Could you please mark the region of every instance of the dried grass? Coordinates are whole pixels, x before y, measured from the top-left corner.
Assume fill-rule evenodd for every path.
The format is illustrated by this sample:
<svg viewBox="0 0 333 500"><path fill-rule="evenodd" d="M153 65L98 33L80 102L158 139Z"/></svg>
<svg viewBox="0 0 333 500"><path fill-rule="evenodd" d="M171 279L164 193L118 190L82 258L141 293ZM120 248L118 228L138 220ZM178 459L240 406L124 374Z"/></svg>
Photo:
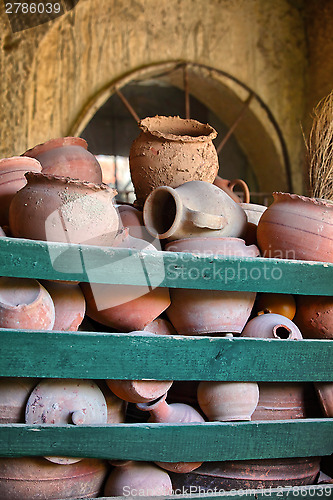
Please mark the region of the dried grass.
<svg viewBox="0 0 333 500"><path fill-rule="evenodd" d="M312 127L307 142L307 154L309 170L309 180L311 195L316 198L321 198L329 200L333 200L333 90L327 97L320 101L314 110L314 115Z"/></svg>

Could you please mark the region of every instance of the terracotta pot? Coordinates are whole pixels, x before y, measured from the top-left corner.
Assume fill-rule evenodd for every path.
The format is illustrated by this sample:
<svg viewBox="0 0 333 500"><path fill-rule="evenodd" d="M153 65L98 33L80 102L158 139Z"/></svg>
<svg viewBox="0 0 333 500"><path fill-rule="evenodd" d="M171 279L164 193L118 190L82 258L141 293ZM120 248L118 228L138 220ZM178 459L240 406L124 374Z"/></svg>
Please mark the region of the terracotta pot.
<svg viewBox="0 0 333 500"><path fill-rule="evenodd" d="M249 317L256 297L256 292L221 291L211 290L181 289L170 289L171 304L166 313L178 333L184 335L204 335L213 333L232 332L240 333ZM259 253L257 247L253 246L246 247L244 240L234 238L190 238L176 241L166 245L166 251L189 252L195 255L208 256L237 256L256 257ZM198 274L193 274L194 278L198 280ZM225 279L225 275L221 275L220 279ZM195 257L192 265L195 266Z"/></svg>
<svg viewBox="0 0 333 500"><path fill-rule="evenodd" d="M39 379L35 378L26 378L0 377L0 424L13 423L24 423L24 417L26 404L32 390L37 384Z"/></svg>
<svg viewBox="0 0 333 500"><path fill-rule="evenodd" d="M204 381L199 383L197 395L199 405L201 409L210 421L244 421L251 420L251 416L255 410L259 399L259 391L258 384L254 382L212 382Z"/></svg>
<svg viewBox="0 0 333 500"><path fill-rule="evenodd" d="M86 141L79 137L63 137L49 140L32 148L25 152L23 156L36 158L41 164L43 173L57 176L73 178L98 184L102 183L102 170L97 160L94 155L87 151L88 146Z"/></svg>
<svg viewBox="0 0 333 500"><path fill-rule="evenodd" d="M152 401L158 398L166 393L172 385L172 381L141 380L105 380L112 392L125 401L133 403L144 403Z"/></svg>
<svg viewBox="0 0 333 500"><path fill-rule="evenodd" d="M18 237L38 240L106 246L112 246L119 226L119 215L112 202L116 191L103 184L100 185L68 178L34 173L27 173L26 177L28 182L26 186L18 192L12 200L9 212L10 228L14 237Z"/></svg>
<svg viewBox="0 0 333 500"><path fill-rule="evenodd" d="M52 330L55 320L55 310L53 302L49 294L43 286L36 280L24 278L4 277L0 277L0 327L14 329L45 330Z"/></svg>
<svg viewBox="0 0 333 500"><path fill-rule="evenodd" d="M104 495L108 497L119 496L127 496L131 498L138 496L144 497L172 495L172 485L169 475L154 464L145 462L130 462L114 468L110 474L105 485L104 491Z"/></svg>
<svg viewBox="0 0 333 500"><path fill-rule="evenodd" d="M314 385L321 405L325 416L329 418L333 418L333 383L329 382L316 382Z"/></svg>
<svg viewBox="0 0 333 500"><path fill-rule="evenodd" d="M203 124L195 120L187 119L182 119L178 117L155 116L146 118L139 123L141 133L131 146L129 160L131 176L134 187L138 205L142 205L151 191L160 186L168 186L175 188L189 181L197 180L213 182L219 169L217 153L212 141L217 136L217 132L208 124Z"/></svg>
<svg viewBox="0 0 333 500"><path fill-rule="evenodd" d="M65 331L77 331L85 315L86 306L84 296L79 286L74 284L61 283L53 281L48 281L44 280L42 283L49 293L53 301L55 309L55 322L52 330Z"/></svg>
<svg viewBox="0 0 333 500"><path fill-rule="evenodd" d="M257 227L262 214L266 211L267 207L263 205L248 203L240 203L240 205L246 213L247 218L247 222L246 231L244 235L244 239L247 244L257 244Z"/></svg>
<svg viewBox="0 0 333 500"><path fill-rule="evenodd" d="M51 463L43 458L0 458L0 494L1 500L32 500L41 499L48 500L86 498L93 498L97 496L101 493L101 488L107 473L107 467L106 463L99 460L85 459L78 463L65 466Z"/></svg>
<svg viewBox="0 0 333 500"><path fill-rule="evenodd" d="M176 331L170 322L166 320L161 318L158 318L148 324L144 327L143 331L153 333L157 335L177 335Z"/></svg>
<svg viewBox="0 0 333 500"><path fill-rule="evenodd" d="M259 246L264 256L268 257L333 262L333 203L326 200L314 199L287 193L273 193L274 201L263 214L258 224L257 237Z"/></svg>
<svg viewBox="0 0 333 500"><path fill-rule="evenodd" d="M37 172L41 172L42 168L41 164L35 159L15 156L8 158L0 159L0 225L9 225L9 206L15 194L26 185L27 182L24 174L30 171Z"/></svg>
<svg viewBox="0 0 333 500"><path fill-rule="evenodd" d="M223 191L208 182L198 181L190 181L174 189L167 186L162 186L156 189L148 196L143 209L143 217L146 228L153 236L170 241L184 238L203 237L237 237L242 235L246 228L246 215L243 209Z"/></svg>
<svg viewBox="0 0 333 500"><path fill-rule="evenodd" d="M302 335L297 326L289 319L279 314L268 313L257 316L249 321L241 333L241 337L250 337L271 338L283 340L302 340Z"/></svg>
<svg viewBox="0 0 333 500"><path fill-rule="evenodd" d="M298 296L296 300L296 314L294 321L301 331L304 338L311 339L333 339L333 296Z"/></svg>
<svg viewBox="0 0 333 500"><path fill-rule="evenodd" d="M26 424L66 424L70 423L75 425L104 424L107 422L107 408L104 396L97 384L91 380L59 379L43 379L35 388L31 393L26 406L25 417ZM80 458L54 457L44 457L52 462L60 464L72 464L83 459Z"/></svg>
<svg viewBox="0 0 333 500"><path fill-rule="evenodd" d="M273 313L279 314L293 320L296 312L296 303L293 295L288 294L272 293L262 293L256 301L255 306L256 314Z"/></svg>
<svg viewBox="0 0 333 500"><path fill-rule="evenodd" d="M121 399L112 392L104 380L99 380L95 381L103 393L106 401L107 409L107 424L117 423L121 423L125 422L126 413L127 407L127 402Z"/></svg>
<svg viewBox="0 0 333 500"><path fill-rule="evenodd" d="M148 241L152 240L151 236L146 229L144 225L142 211L139 210L129 205L120 205L118 208L119 213L121 222L124 228L128 228L129 235L134 237Z"/></svg>
<svg viewBox="0 0 333 500"><path fill-rule="evenodd" d="M224 179L218 176L217 175L213 183L215 185L221 189L229 195L235 202L240 203L243 201L246 205L250 203L250 192L246 182L241 179L236 179L232 180ZM234 191L235 186L239 186L241 191L243 192L243 199L238 196Z"/></svg>

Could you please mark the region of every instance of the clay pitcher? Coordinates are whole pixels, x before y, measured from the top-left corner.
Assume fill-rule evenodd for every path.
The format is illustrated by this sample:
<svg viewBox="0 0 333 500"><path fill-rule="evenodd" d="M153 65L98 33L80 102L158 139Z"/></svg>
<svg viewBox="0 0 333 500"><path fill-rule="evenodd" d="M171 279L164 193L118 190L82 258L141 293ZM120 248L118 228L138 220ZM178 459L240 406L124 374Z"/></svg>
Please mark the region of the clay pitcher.
<svg viewBox="0 0 333 500"><path fill-rule="evenodd" d="M209 125L190 119L183 119L179 117L154 116L140 121L139 125L141 132L138 138L134 140L130 150L129 160L131 176L137 198L136 203L142 206L150 192L160 186L168 186L175 188L189 181L198 180L213 183L219 168L217 153L212 141L217 136L217 132Z"/></svg>
<svg viewBox="0 0 333 500"><path fill-rule="evenodd" d="M229 195L235 202L239 203L243 202L249 205L250 201L250 192L246 182L241 179L236 179L232 180L224 179L218 176L217 175L213 183L215 185L221 189ZM243 200L233 191L236 186L240 187L243 194Z"/></svg>
<svg viewBox="0 0 333 500"><path fill-rule="evenodd" d="M143 209L143 217L146 228L153 236L170 241L184 238L201 237L239 237L245 232L247 221L245 212L238 203L234 202L226 193L210 183L201 181L190 181L174 189L167 186L162 186L156 189L148 196Z"/></svg>

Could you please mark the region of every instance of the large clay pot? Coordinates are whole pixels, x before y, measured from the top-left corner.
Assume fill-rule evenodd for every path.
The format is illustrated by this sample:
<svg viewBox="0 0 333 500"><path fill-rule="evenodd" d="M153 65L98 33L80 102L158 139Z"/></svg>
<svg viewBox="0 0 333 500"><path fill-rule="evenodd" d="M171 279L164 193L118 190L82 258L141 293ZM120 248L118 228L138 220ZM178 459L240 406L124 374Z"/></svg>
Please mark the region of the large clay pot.
<svg viewBox="0 0 333 500"><path fill-rule="evenodd" d="M152 401L160 397L166 393L172 385L172 381L141 380L109 380L105 380L112 392L125 401L132 403L144 403Z"/></svg>
<svg viewBox="0 0 333 500"><path fill-rule="evenodd" d="M333 418L333 383L329 382L315 382L315 388L325 416L329 418Z"/></svg>
<svg viewBox="0 0 333 500"><path fill-rule="evenodd" d="M262 205L250 203L240 203L240 205L246 213L247 218L247 222L246 231L244 235L244 239L247 244L257 244L257 227L261 217L267 208L265 205Z"/></svg>
<svg viewBox="0 0 333 500"><path fill-rule="evenodd" d="M25 407L31 392L38 382L38 378L28 378L0 377L0 424L13 423L24 423Z"/></svg>
<svg viewBox="0 0 333 500"><path fill-rule="evenodd" d="M297 326L288 318L279 314L271 313L266 313L258 316L250 320L246 325L241 334L242 337L248 337L271 338L283 340L300 340L303 338L301 333Z"/></svg>
<svg viewBox="0 0 333 500"><path fill-rule="evenodd" d="M258 224L257 235L259 247L265 257L320 261L333 263L333 202L305 197L294 194L284 193L273 193L274 201L263 214Z"/></svg>
<svg viewBox="0 0 333 500"><path fill-rule="evenodd" d="M102 170L97 160L94 155L87 151L88 146L86 141L79 137L63 137L49 140L32 148L25 152L23 156L36 158L41 164L43 173L57 176L68 177L98 184L102 183Z"/></svg>
<svg viewBox="0 0 333 500"><path fill-rule="evenodd" d="M159 186L168 186L175 188L189 181L197 180L213 182L219 169L217 153L212 141L217 136L217 132L208 124L203 124L195 120L185 119L178 117L155 116L146 118L140 121L139 125L141 132L138 138L134 140L130 150L129 160L131 176L134 187L138 205L142 205L150 192Z"/></svg>
<svg viewBox="0 0 333 500"><path fill-rule="evenodd" d="M0 277L0 327L14 329L45 330L52 330L55 320L55 310L53 302L47 290L36 280L24 278L4 277Z"/></svg>
<svg viewBox="0 0 333 500"><path fill-rule="evenodd" d="M11 203L9 212L10 228L14 237L48 241L106 246L112 246L119 226L119 215L112 202L116 191L103 184L95 184L63 177L33 173L26 173L28 184L15 195Z"/></svg>
<svg viewBox="0 0 333 500"><path fill-rule="evenodd" d="M224 179L218 176L217 175L213 183L215 185L221 189L229 195L232 199L238 203L242 203L242 199L234 192L234 188L238 185L243 193L243 200L244 204L250 204L250 192L246 182L241 179L236 179L232 180Z"/></svg>
<svg viewBox="0 0 333 500"><path fill-rule="evenodd" d="M259 399L259 391L258 384L254 382L214 382L204 381L199 383L197 395L199 405L201 409L210 421L244 421L251 420L251 416L255 410Z"/></svg>
<svg viewBox="0 0 333 500"><path fill-rule="evenodd" d="M301 331L304 338L311 339L333 339L333 296L297 296L296 303L296 314L294 321Z"/></svg>
<svg viewBox="0 0 333 500"><path fill-rule="evenodd" d="M19 157L12 157L8 158L0 159L0 225L8 225L9 221L9 207L12 199L17 192L19 190L25 186L27 181L24 175L25 173L30 171L37 172L41 172L42 168L41 164L36 159Z"/></svg>
<svg viewBox="0 0 333 500"><path fill-rule="evenodd" d="M72 464L65 466L52 463L42 458L23 458L0 458L0 496L1 500L34 500L41 499L45 500L94 498L99 495L108 470L106 463L100 460L85 459L78 463Z"/></svg>
<svg viewBox="0 0 333 500"><path fill-rule="evenodd" d="M157 187L148 197L143 207L143 217L146 228L153 236L170 241L184 238L203 237L239 237L245 232L247 222L245 213L238 203L234 202L226 193L210 183L201 181L190 181L174 189L168 186Z"/></svg>
<svg viewBox="0 0 333 500"><path fill-rule="evenodd" d="M249 317L256 297L256 292L223 291L217 290L170 289L171 304L166 313L178 333L184 335L204 335L213 333L232 332L240 333ZM172 242L165 246L167 251L187 252L203 256L235 256L256 257L260 253L254 245L247 247L243 240L235 238L190 238ZM228 279L222 273L220 279ZM195 258L192 264L195 271ZM194 274L195 279L198 279L198 275Z"/></svg>
<svg viewBox="0 0 333 500"><path fill-rule="evenodd" d="M53 281L42 281L43 286L47 289L53 301L55 309L55 322L52 330L65 331L77 331L85 315L86 306L84 296L79 286L79 285L65 283L61 283Z"/></svg>
<svg viewBox="0 0 333 500"><path fill-rule="evenodd" d="M262 293L257 299L255 305L255 309L258 314L271 313L279 314L293 320L296 312L296 303L294 298L292 294L272 293Z"/></svg>

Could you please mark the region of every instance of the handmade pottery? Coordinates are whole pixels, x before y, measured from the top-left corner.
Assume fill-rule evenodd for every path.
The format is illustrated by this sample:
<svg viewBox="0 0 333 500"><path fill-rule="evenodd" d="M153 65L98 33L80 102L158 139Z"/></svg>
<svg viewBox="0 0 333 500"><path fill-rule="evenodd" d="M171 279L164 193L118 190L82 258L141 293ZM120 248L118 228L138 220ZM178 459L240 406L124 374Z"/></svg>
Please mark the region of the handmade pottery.
<svg viewBox="0 0 333 500"><path fill-rule="evenodd" d="M197 395L199 405L201 409L210 421L244 421L251 420L251 416L255 410L259 399L259 391L258 384L254 382L215 382L203 381L199 383Z"/></svg>
<svg viewBox="0 0 333 500"><path fill-rule="evenodd" d="M37 173L26 173L28 184L15 195L11 203L9 212L10 228L14 237L48 241L106 246L112 246L119 226L119 215L112 202L116 191L103 184L95 184L63 177L59 177Z"/></svg>
<svg viewBox="0 0 333 500"><path fill-rule="evenodd" d="M61 283L53 281L47 281L45 280L41 282L49 293L53 301L55 309L55 320L53 330L64 331L77 331L85 315L86 306L84 296L78 284Z"/></svg>
<svg viewBox="0 0 333 500"><path fill-rule="evenodd" d="M271 313L266 313L258 316L250 320L246 325L241 334L241 337L251 337L270 338L284 340L300 340L303 338L301 333L297 326L288 318L279 314Z"/></svg>
<svg viewBox="0 0 333 500"><path fill-rule="evenodd" d="M45 330L52 330L55 320L55 309L52 299L46 289L36 280L24 278L6 277L0 277L0 327L12 329Z"/></svg>
<svg viewBox="0 0 333 500"><path fill-rule="evenodd" d="M26 158L14 156L9 158L0 159L0 225L9 225L9 206L14 196L19 190L25 186L27 182L24 174L30 171L37 172L41 172L42 168L41 164L36 159L30 158Z"/></svg>
<svg viewBox="0 0 333 500"><path fill-rule="evenodd" d="M296 303L293 295L288 294L272 293L263 293L256 299L255 306L255 310L257 314L272 313L279 314L293 320L296 312Z"/></svg>
<svg viewBox="0 0 333 500"><path fill-rule="evenodd" d="M315 199L288 193L273 193L274 201L263 214L259 222L257 232L258 244L264 257L320 261L333 263L333 203L327 200Z"/></svg>
<svg viewBox="0 0 333 500"><path fill-rule="evenodd" d="M150 234L160 239L166 239L170 241L186 238L201 237L239 237L245 232L247 222L244 210L223 191L210 183L201 181L190 181L174 189L168 186L162 186L155 189L147 198L143 210L143 219L146 227Z"/></svg>
<svg viewBox="0 0 333 500"><path fill-rule="evenodd" d="M32 148L25 152L23 156L36 158L41 164L43 173L64 177L68 177L98 184L102 183L102 170L95 156L87 150L88 145L86 141L79 137L62 137L49 140Z"/></svg>
<svg viewBox="0 0 333 500"><path fill-rule="evenodd" d="M175 329L170 322L166 320L161 318L158 318L149 323L144 327L143 331L153 333L157 335L177 335L177 333Z"/></svg>
<svg viewBox="0 0 333 500"><path fill-rule="evenodd" d="M166 393L172 385L172 381L141 380L109 380L105 380L112 392L125 401L133 403L144 403L152 401L160 397Z"/></svg>
<svg viewBox="0 0 333 500"><path fill-rule="evenodd" d="M155 116L146 118L140 121L139 125L141 132L137 139L133 142L130 151L129 160L131 176L137 198L136 203L141 206L151 191L160 186L168 186L175 188L189 181L197 180L213 182L219 169L217 153L212 141L217 136L217 132L209 125L190 119L182 119L178 117Z"/></svg>
<svg viewBox="0 0 333 500"><path fill-rule="evenodd" d="M250 192L246 182L241 179L236 179L232 180L224 179L218 176L217 175L213 183L215 185L221 189L229 195L232 199L238 203L241 203L243 200L243 203L248 204L250 203ZM238 185L243 193L243 199L238 196L234 191L234 189Z"/></svg>
<svg viewBox="0 0 333 500"><path fill-rule="evenodd" d="M99 387L103 393L106 401L107 409L107 422L108 424L125 422L125 419L127 407L127 402L121 399L112 392L104 380L97 380L96 382Z"/></svg>
<svg viewBox="0 0 333 500"><path fill-rule="evenodd" d="M324 415L329 418L333 418L333 383L329 382L316 382L314 385L322 407Z"/></svg>
<svg viewBox="0 0 333 500"><path fill-rule="evenodd" d="M24 417L26 404L31 392L37 384L39 379L35 378L0 377L0 424L13 423L24 423Z"/></svg>
<svg viewBox="0 0 333 500"><path fill-rule="evenodd" d="M297 296L296 301L296 314L294 321L301 331L304 338L311 339L333 339L333 296Z"/></svg>
<svg viewBox="0 0 333 500"><path fill-rule="evenodd" d="M166 313L178 333L184 335L205 335L213 333L233 332L240 333L244 327L250 315L256 296L255 292L224 291L216 290L177 289L170 288L171 304ZM189 238L168 243L165 248L167 251L188 252L196 256L200 255L204 257L223 256L256 257L260 253L255 245L247 246L243 240L236 238ZM222 273L217 275L219 279L224 280L229 278L225 275ZM191 272L195 279L199 279L199 274L194 274L192 268ZM193 257L193 267L196 272L195 257Z"/></svg>
<svg viewBox="0 0 333 500"><path fill-rule="evenodd" d="M267 208L265 205L262 205L250 203L240 203L240 205L246 213L247 219L247 224L245 233L243 237L247 244L257 244L257 228L260 218Z"/></svg>
<svg viewBox="0 0 333 500"><path fill-rule="evenodd" d="M121 223L124 228L128 228L129 235L134 237L148 241L152 239L151 235L149 234L144 225L142 211L139 210L129 205L119 205L118 210L119 214Z"/></svg>

